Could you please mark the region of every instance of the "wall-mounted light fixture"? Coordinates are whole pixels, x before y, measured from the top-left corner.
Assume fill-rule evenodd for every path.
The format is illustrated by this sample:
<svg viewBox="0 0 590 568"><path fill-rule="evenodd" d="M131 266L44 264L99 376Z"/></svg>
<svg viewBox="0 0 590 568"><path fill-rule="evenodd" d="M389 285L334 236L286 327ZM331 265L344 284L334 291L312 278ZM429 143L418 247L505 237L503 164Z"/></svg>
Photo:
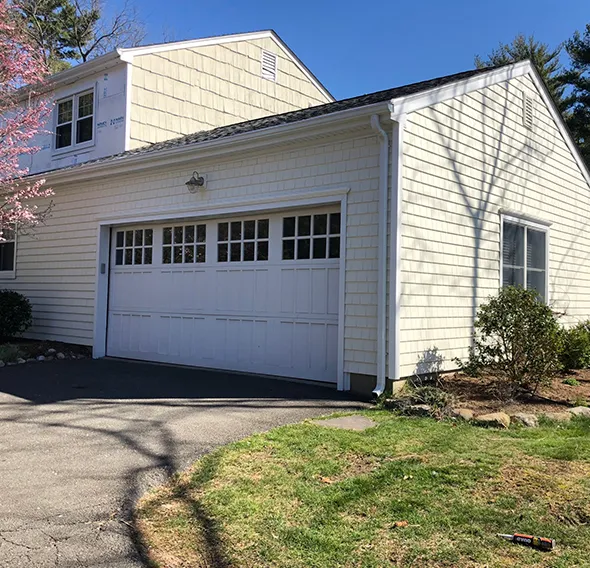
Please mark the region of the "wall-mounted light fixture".
<svg viewBox="0 0 590 568"><path fill-rule="evenodd" d="M205 178L199 175L198 171L194 171L191 178L185 183L189 192L192 193L196 193L199 188L203 188L205 185Z"/></svg>

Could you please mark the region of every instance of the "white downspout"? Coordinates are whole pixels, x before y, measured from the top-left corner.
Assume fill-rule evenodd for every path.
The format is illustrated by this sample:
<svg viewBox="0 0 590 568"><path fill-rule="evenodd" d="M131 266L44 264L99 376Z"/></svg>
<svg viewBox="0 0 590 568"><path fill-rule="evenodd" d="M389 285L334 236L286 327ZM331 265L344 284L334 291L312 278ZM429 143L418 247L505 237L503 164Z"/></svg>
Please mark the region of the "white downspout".
<svg viewBox="0 0 590 568"><path fill-rule="evenodd" d="M377 298L377 377L376 384L373 394L379 397L386 389L386 357L387 339L386 335L387 285L387 239L388 201L389 137L381 125L379 115L371 115L371 126L378 134L380 138L380 154L379 163L380 167L379 180L379 209L378 232L378 275Z"/></svg>

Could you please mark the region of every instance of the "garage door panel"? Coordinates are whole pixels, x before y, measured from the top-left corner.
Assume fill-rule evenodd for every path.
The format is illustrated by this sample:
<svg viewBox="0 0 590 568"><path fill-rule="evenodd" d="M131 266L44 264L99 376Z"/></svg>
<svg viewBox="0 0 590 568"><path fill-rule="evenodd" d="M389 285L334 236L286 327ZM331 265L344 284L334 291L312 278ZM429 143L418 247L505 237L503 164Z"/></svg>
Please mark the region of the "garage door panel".
<svg viewBox="0 0 590 568"><path fill-rule="evenodd" d="M109 325L107 339L107 354L115 356L327 381L336 381L337 364L339 259L327 257L326 247L313 247L315 226L326 232L325 213L321 213L318 222L296 223L296 234L285 236L283 219L293 214L266 215L254 233L249 219L198 221L208 239L195 244L192 254L175 254L176 239L182 239L183 252L198 232L190 228L190 221L171 222L166 224L115 229L109 296ZM284 246L284 240L308 240L303 248L309 258L295 259L289 251L299 251L299 244ZM312 235L298 236L299 226ZM262 254L254 252L261 241L264 249ZM316 249L326 256L314 259ZM323 208L329 216L331 208ZM228 224L220 232L219 225ZM116 237L122 231L125 238ZM124 265L136 261L142 264Z"/></svg>

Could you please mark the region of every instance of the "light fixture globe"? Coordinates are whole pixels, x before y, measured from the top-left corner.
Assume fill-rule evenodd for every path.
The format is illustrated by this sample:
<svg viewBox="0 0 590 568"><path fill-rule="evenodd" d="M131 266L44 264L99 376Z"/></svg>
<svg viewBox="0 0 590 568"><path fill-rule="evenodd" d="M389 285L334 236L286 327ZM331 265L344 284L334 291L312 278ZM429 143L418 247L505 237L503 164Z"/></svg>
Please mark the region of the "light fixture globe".
<svg viewBox="0 0 590 568"><path fill-rule="evenodd" d="M205 183L205 178L199 175L198 171L194 171L191 178L185 183L189 192L192 193L197 193L198 189L204 187Z"/></svg>

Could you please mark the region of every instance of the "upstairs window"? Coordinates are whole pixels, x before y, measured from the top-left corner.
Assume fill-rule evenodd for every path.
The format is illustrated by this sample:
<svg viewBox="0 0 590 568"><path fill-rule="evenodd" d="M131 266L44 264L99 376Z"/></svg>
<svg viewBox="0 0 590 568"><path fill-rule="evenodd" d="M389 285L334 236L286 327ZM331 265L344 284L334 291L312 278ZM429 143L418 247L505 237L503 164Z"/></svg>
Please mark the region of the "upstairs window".
<svg viewBox="0 0 590 568"><path fill-rule="evenodd" d="M56 131L55 148L58 150L92 142L94 131L93 125L94 119L94 92L90 91L74 95L57 103Z"/></svg>
<svg viewBox="0 0 590 568"><path fill-rule="evenodd" d="M535 289L546 302L547 300L547 228L529 224L525 221L517 219L504 219L502 237L502 286L518 286L529 289Z"/></svg>
<svg viewBox="0 0 590 568"><path fill-rule="evenodd" d="M8 273L13 273L15 269L15 255L16 251L15 244L15 232L11 229L0 229L2 233L0 243L0 275L5 275Z"/></svg>

